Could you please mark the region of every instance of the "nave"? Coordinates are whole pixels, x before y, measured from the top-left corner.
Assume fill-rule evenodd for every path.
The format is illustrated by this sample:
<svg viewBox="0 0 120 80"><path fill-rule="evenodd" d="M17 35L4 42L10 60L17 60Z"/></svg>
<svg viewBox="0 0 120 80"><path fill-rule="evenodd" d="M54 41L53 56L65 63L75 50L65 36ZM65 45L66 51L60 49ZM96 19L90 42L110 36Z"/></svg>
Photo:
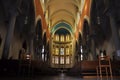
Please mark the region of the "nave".
<svg viewBox="0 0 120 80"><path fill-rule="evenodd" d="M106 68L110 66L113 71L108 71L108 76L111 72L114 79L119 78L120 74L120 4L120 0L0 0L0 75L0 79L21 79L56 79L61 80L70 79L83 79L87 77L93 77L90 79L97 79L97 69L100 73L101 67L99 63L99 56L109 56L111 61L109 65L106 64L104 67ZM59 69L65 70L64 74L59 73ZM52 73L56 76L51 76Z"/></svg>

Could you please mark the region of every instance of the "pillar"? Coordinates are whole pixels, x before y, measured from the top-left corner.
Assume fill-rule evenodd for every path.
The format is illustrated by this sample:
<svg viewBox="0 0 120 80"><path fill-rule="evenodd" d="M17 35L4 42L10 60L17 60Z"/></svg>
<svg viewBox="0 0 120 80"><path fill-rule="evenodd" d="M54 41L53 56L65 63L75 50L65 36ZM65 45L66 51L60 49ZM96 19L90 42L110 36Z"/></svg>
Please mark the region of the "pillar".
<svg viewBox="0 0 120 80"><path fill-rule="evenodd" d="M93 56L93 60L96 60L97 59L96 50L95 41L93 37L91 40L92 47L91 45L91 51Z"/></svg>
<svg viewBox="0 0 120 80"><path fill-rule="evenodd" d="M8 59L9 53L10 44L12 40L15 26L16 17L18 13L17 12L14 8L13 10L11 10L10 14L9 25L8 23L8 28L6 36L3 50L2 59Z"/></svg>
<svg viewBox="0 0 120 80"><path fill-rule="evenodd" d="M120 49L120 45L119 36L116 24L114 19L110 14L110 21L112 33L112 36L114 40L115 45L115 49L118 50Z"/></svg>
<svg viewBox="0 0 120 80"><path fill-rule="evenodd" d="M30 35L29 46L29 55L30 53L33 59L34 59L34 55L33 44L33 40L34 36L32 32Z"/></svg>
<svg viewBox="0 0 120 80"><path fill-rule="evenodd" d="M119 35L117 27L113 13L110 13L109 15L111 28L112 32L112 36L114 43L116 53L119 53L119 54L115 54L115 58L120 60L120 46L120 42ZM113 53L113 55L114 55L114 54Z"/></svg>
<svg viewBox="0 0 120 80"><path fill-rule="evenodd" d="M97 59L96 48L95 39L96 41L96 35L94 31L91 33L90 40L91 45L90 48L90 53L92 54L93 60L96 60Z"/></svg>

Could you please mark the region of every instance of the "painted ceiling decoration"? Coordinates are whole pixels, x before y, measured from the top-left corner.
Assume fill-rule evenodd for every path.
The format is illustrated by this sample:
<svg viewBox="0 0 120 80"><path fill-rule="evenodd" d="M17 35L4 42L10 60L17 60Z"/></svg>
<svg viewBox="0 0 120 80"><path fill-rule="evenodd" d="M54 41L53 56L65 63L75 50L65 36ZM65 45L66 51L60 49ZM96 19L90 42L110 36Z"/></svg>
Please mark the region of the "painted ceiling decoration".
<svg viewBox="0 0 120 80"><path fill-rule="evenodd" d="M71 33L66 29L62 28L61 28L57 30L56 30L55 34L62 35L66 35Z"/></svg>
<svg viewBox="0 0 120 80"><path fill-rule="evenodd" d="M61 23L56 24L51 31L51 33L53 33L60 28L63 28L69 30L73 35L73 31L70 25L64 22L59 22Z"/></svg>

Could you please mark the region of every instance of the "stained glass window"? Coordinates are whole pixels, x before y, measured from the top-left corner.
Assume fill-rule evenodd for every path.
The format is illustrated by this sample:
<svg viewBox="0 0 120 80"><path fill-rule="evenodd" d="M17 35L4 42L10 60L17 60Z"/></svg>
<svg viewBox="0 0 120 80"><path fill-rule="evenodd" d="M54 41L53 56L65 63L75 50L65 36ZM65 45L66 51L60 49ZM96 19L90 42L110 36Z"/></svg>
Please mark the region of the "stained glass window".
<svg viewBox="0 0 120 80"><path fill-rule="evenodd" d="M66 64L70 64L70 57L68 56L66 56Z"/></svg>
<svg viewBox="0 0 120 80"><path fill-rule="evenodd" d="M60 64L64 64L64 57L60 57Z"/></svg>
<svg viewBox="0 0 120 80"><path fill-rule="evenodd" d="M58 55L59 53L59 48L55 48L55 55Z"/></svg>
<svg viewBox="0 0 120 80"><path fill-rule="evenodd" d="M55 64L58 64L59 63L59 59L58 56L55 56Z"/></svg>
<svg viewBox="0 0 120 80"><path fill-rule="evenodd" d="M69 55L69 48L66 48L66 55Z"/></svg>
<svg viewBox="0 0 120 80"><path fill-rule="evenodd" d="M64 48L60 48L60 55L64 55Z"/></svg>

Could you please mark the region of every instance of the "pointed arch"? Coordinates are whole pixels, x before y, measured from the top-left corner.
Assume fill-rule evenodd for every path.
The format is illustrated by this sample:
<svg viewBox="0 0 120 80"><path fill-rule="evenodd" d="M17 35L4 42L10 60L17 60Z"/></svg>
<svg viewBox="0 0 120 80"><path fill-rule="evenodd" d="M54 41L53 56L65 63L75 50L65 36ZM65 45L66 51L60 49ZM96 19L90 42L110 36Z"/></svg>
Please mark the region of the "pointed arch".
<svg viewBox="0 0 120 80"><path fill-rule="evenodd" d="M42 40L43 38L43 45L45 45L46 47L47 42L46 33L44 33Z"/></svg>
<svg viewBox="0 0 120 80"><path fill-rule="evenodd" d="M42 38L42 23L40 18L37 22L35 30L35 32L36 40L38 38L40 41Z"/></svg>

